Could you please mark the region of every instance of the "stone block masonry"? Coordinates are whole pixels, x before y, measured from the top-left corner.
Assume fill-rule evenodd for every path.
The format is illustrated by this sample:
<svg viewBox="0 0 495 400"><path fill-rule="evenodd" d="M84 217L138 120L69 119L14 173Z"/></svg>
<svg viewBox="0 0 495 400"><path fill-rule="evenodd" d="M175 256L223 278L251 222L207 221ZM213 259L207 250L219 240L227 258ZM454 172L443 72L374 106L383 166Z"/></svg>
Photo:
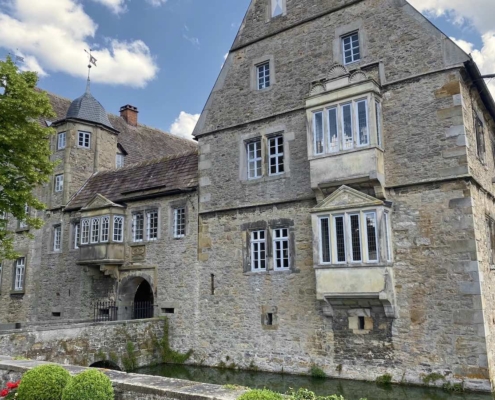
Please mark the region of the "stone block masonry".
<svg viewBox="0 0 495 400"><path fill-rule="evenodd" d="M40 361L45 361L83 366L89 366L96 362L103 361L111 361L122 369L131 363L134 368L150 365L159 361L159 356L155 346L155 339L161 339L163 335L164 320L159 319L120 322L63 324L45 326L41 325L29 327L25 329L0 332L0 354L13 357L22 357Z"/></svg>
<svg viewBox="0 0 495 400"><path fill-rule="evenodd" d="M115 400L151 400L170 399L193 400L234 400L246 391L243 390L233 390L225 388L221 386L176 379L134 374L128 374L121 372L106 370L102 371L111 379L115 393ZM45 363L34 361L19 361L6 357L0 356L0 386L5 385L7 381L12 381L20 379L22 374L35 367ZM85 370L85 368L73 366L64 366L73 376Z"/></svg>

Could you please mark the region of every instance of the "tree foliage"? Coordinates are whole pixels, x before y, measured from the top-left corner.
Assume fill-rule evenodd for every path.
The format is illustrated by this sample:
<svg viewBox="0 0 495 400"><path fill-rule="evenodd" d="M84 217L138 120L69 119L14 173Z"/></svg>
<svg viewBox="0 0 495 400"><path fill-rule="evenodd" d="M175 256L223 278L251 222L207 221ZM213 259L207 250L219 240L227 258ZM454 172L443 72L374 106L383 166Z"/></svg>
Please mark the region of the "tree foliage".
<svg viewBox="0 0 495 400"><path fill-rule="evenodd" d="M50 159L50 136L55 133L53 129L44 127L38 122L43 118L51 118L55 116L47 94L36 89L38 77L35 72L21 72L8 56L7 61L0 61L0 258L16 258L13 246L13 232L9 231L6 219L2 219L4 213L10 218L25 220L30 227L37 228L42 227L42 219L25 215L25 208L26 204L32 210L44 210L44 205L35 196L33 192L39 185L48 182L55 165Z"/></svg>

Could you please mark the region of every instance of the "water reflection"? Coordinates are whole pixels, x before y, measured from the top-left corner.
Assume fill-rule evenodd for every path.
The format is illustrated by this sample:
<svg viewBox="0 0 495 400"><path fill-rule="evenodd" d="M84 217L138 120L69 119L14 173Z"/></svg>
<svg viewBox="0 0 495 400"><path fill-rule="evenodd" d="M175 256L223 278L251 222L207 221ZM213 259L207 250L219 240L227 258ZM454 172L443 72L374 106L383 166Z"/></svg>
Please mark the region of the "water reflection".
<svg viewBox="0 0 495 400"><path fill-rule="evenodd" d="M357 400L364 397L370 400L396 400L400 399L421 400L493 400L491 394L451 394L438 389L423 388L400 386L380 387L372 383L354 381L330 379L314 379L310 377L274 373L247 371L238 371L204 367L177 365L162 365L158 366L139 369L136 373L183 379L192 381L222 385L233 384L254 388L266 388L285 394L290 388L297 389L302 387L313 391L319 395L341 394L348 400Z"/></svg>

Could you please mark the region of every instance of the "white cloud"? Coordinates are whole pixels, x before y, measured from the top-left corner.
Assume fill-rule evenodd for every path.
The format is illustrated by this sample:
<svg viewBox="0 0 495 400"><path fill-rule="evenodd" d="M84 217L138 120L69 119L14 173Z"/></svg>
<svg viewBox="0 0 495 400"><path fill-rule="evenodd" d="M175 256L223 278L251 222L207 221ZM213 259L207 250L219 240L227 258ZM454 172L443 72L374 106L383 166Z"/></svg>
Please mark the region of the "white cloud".
<svg viewBox="0 0 495 400"><path fill-rule="evenodd" d="M482 45L481 49L477 49L474 44L461 39L451 38L466 52L472 55L473 59L478 65L482 74L488 74L495 73L495 26L493 23L493 15L495 15L495 0L409 0L412 5L425 14L431 16L444 16L455 24L460 26L473 28L481 34L481 39ZM495 98L495 82L493 80L486 82Z"/></svg>
<svg viewBox="0 0 495 400"><path fill-rule="evenodd" d="M117 14L127 11L127 6L126 8L125 0L93 0L93 1L101 4L107 7L113 12Z"/></svg>
<svg viewBox="0 0 495 400"><path fill-rule="evenodd" d="M147 2L148 3L155 7L158 7L166 3L168 1L166 0L146 0Z"/></svg>
<svg viewBox="0 0 495 400"><path fill-rule="evenodd" d="M31 67L43 73L60 72L83 78L87 75L88 58L82 49L97 48L93 53L98 62L98 67L92 69L92 81L134 87L143 87L157 75L158 67L149 49L144 42L137 40L127 42L109 38L101 47L93 44L98 26L84 10L78 0L45 0L41 1L23 0L8 0L0 4L0 46L9 49L19 49L26 57L26 67ZM111 0L104 0L109 4ZM116 0L112 0L116 4Z"/></svg>
<svg viewBox="0 0 495 400"><path fill-rule="evenodd" d="M170 133L188 139L192 139L192 133L199 119L200 114L191 114L181 111L179 116L171 126L170 129Z"/></svg>
<svg viewBox="0 0 495 400"><path fill-rule="evenodd" d="M196 37L189 37L188 35L184 34L183 33L183 38L190 42L191 43L195 46L199 47L200 46L200 42L198 38Z"/></svg>
<svg viewBox="0 0 495 400"><path fill-rule="evenodd" d="M478 66L482 74L491 74L495 73L495 33L487 33L482 36L483 47L478 51L473 44L463 40L458 40L455 38L451 38L454 42L466 52L471 55ZM486 81L491 92L495 96L495 79L491 79Z"/></svg>
<svg viewBox="0 0 495 400"><path fill-rule="evenodd" d="M494 29L493 18L495 14L495 2L491 0L409 0L410 3L420 11L430 13L437 16L445 15L457 24L472 24L479 32L484 33Z"/></svg>
<svg viewBox="0 0 495 400"><path fill-rule="evenodd" d="M23 56L24 58L24 62L20 63L19 68L22 71L32 71L37 72L40 77L44 77L48 75L39 64L38 60L33 56Z"/></svg>

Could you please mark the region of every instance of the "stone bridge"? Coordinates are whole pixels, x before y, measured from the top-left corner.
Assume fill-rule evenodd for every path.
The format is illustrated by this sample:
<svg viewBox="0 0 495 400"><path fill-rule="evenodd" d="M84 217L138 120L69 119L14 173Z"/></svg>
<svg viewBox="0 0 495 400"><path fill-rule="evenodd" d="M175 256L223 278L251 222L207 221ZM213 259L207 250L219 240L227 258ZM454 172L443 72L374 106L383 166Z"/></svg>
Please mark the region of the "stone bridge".
<svg viewBox="0 0 495 400"><path fill-rule="evenodd" d="M116 366L123 370L127 370L150 365L161 361L157 342L163 337L165 322L162 318L142 320L103 322L98 323L90 322L69 322L63 323L29 324L19 329L0 330L0 355L6 356L81 366L102 366L103 361L107 367Z"/></svg>

